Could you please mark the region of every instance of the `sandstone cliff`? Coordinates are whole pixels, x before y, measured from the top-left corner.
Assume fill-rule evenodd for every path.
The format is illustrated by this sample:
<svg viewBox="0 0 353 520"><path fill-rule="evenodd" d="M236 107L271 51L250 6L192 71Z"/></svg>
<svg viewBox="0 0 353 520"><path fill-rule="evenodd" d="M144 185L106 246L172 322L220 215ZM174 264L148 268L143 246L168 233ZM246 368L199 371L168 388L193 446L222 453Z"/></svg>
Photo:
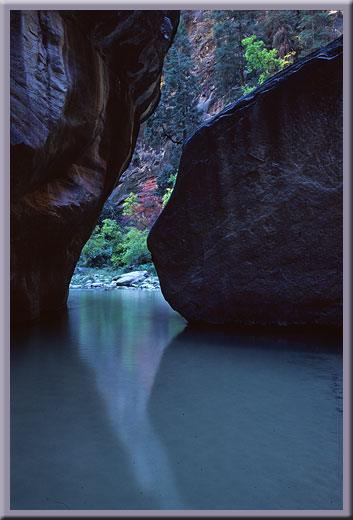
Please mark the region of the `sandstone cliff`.
<svg viewBox="0 0 353 520"><path fill-rule="evenodd" d="M175 189L169 202L151 230L148 242L159 277L163 293L168 302L189 321L219 324L342 324L342 205L342 36L331 44L301 60L268 80L263 85L222 112L197 130L185 143Z"/></svg>
<svg viewBox="0 0 353 520"><path fill-rule="evenodd" d="M13 322L30 320L44 313L64 306L67 298L69 282L82 247L90 235L104 203L129 163L134 149L140 125L153 111L159 102L161 73L164 57L177 30L179 11L20 11L12 10L11 15L11 317Z"/></svg>

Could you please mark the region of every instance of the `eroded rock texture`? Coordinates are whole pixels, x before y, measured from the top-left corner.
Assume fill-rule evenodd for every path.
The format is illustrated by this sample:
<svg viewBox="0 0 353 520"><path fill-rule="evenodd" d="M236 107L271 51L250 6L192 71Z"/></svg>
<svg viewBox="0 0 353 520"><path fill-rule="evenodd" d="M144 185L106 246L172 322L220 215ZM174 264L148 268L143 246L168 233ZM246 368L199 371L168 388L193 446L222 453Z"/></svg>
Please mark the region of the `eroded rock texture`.
<svg viewBox="0 0 353 520"><path fill-rule="evenodd" d="M175 190L169 202L150 233L149 244L158 273L163 293L168 302L188 320L218 324L327 324L340 325L342 321L342 176L342 37L271 78L255 91L244 97L197 130L185 144Z"/></svg>
<svg viewBox="0 0 353 520"><path fill-rule="evenodd" d="M45 312L65 306L69 282L82 247L91 234L104 202L128 165L134 148L140 124L152 113L159 101L161 72L164 58L176 31L179 11L11 11L11 319L15 322L36 318Z"/></svg>

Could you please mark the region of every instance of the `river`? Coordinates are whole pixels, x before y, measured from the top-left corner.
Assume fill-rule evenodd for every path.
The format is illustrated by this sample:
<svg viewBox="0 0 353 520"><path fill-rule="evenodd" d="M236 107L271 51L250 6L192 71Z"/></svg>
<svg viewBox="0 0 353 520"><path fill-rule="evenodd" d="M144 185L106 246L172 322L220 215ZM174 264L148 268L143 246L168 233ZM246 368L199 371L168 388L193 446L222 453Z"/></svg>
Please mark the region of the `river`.
<svg viewBox="0 0 353 520"><path fill-rule="evenodd" d="M342 352L339 341L268 333L212 331L195 331L165 302L160 291L122 290L71 290L67 311L60 317L13 333L11 349L11 509L69 510L206 510L317 510L342 508Z"/></svg>

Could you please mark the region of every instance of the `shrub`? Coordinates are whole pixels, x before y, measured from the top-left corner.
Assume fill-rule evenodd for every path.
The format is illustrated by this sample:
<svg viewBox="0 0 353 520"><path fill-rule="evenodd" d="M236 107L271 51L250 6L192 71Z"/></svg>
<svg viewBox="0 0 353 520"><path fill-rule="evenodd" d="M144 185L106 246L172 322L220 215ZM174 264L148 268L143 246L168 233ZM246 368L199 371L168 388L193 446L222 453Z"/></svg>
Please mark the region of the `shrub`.
<svg viewBox="0 0 353 520"><path fill-rule="evenodd" d="M288 64L285 59L277 58L276 57L278 53L277 49L267 50L264 46L264 42L261 40L257 41L256 36L254 35L242 40L242 44L246 47L245 56L247 64L247 72L254 75L253 83L242 85L242 90L245 95L253 90L259 85L261 85L264 81L277 72L283 69L286 64Z"/></svg>
<svg viewBox="0 0 353 520"><path fill-rule="evenodd" d="M122 234L116 221L109 219L105 219L103 222L101 227L97 224L92 235L83 248L81 254L82 263L87 267L104 267L111 264L111 257L113 253L121 248L122 238Z"/></svg>
<svg viewBox="0 0 353 520"><path fill-rule="evenodd" d="M134 227L141 231L150 229L152 225L160 213L162 206L162 200L155 192L156 187L153 182L151 186L147 180L143 186L141 194L139 195L132 193L125 200L123 204L123 214L125 221L129 228Z"/></svg>
<svg viewBox="0 0 353 520"><path fill-rule="evenodd" d="M165 192L162 198L162 207L164 208L167 203L169 200L174 188L176 180L177 174L178 172L173 173L175 174L171 174L168 180L168 182L171 186L172 187L167 187Z"/></svg>
<svg viewBox="0 0 353 520"><path fill-rule="evenodd" d="M156 274L152 261L151 255L147 247L147 236L152 225L169 198L175 183L177 172L169 176L168 182L169 186L163 198L155 194L156 182L146 181L140 195L132 193L126 199L123 204L123 215L126 225L121 228L116 220L110 219L104 219L101 226L97 224L92 235L83 248L80 260L81 265L88 267L111 267L125 270L129 268L143 268L152 274Z"/></svg>
<svg viewBox="0 0 353 520"><path fill-rule="evenodd" d="M147 237L149 230L141 230L131 227L129 231L125 234L122 246L122 251L119 257L121 263L128 265L132 267L136 267L142 264L151 263L152 261L151 255L147 247Z"/></svg>

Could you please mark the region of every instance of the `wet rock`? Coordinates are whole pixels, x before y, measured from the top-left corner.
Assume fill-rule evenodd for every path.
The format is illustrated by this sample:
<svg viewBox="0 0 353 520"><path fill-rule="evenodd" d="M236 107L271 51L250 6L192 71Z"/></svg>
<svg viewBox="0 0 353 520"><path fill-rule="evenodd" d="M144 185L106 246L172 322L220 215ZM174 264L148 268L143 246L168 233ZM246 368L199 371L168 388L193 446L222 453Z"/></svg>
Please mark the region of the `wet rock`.
<svg viewBox="0 0 353 520"><path fill-rule="evenodd" d="M324 48L301 60L268 80L260 87L223 111L196 131L184 145L176 186L170 200L150 232L148 242L159 277L163 294L169 303L189 321L216 324L342 324L342 105L342 36Z"/></svg>
<svg viewBox="0 0 353 520"><path fill-rule="evenodd" d="M111 10L99 11L11 10L11 316L12 322L26 321L66 305L69 283L81 250L93 230L104 203L128 165L134 149L140 125L155 109L160 97L160 80L164 57L170 45L178 23L179 11L145 10Z"/></svg>

